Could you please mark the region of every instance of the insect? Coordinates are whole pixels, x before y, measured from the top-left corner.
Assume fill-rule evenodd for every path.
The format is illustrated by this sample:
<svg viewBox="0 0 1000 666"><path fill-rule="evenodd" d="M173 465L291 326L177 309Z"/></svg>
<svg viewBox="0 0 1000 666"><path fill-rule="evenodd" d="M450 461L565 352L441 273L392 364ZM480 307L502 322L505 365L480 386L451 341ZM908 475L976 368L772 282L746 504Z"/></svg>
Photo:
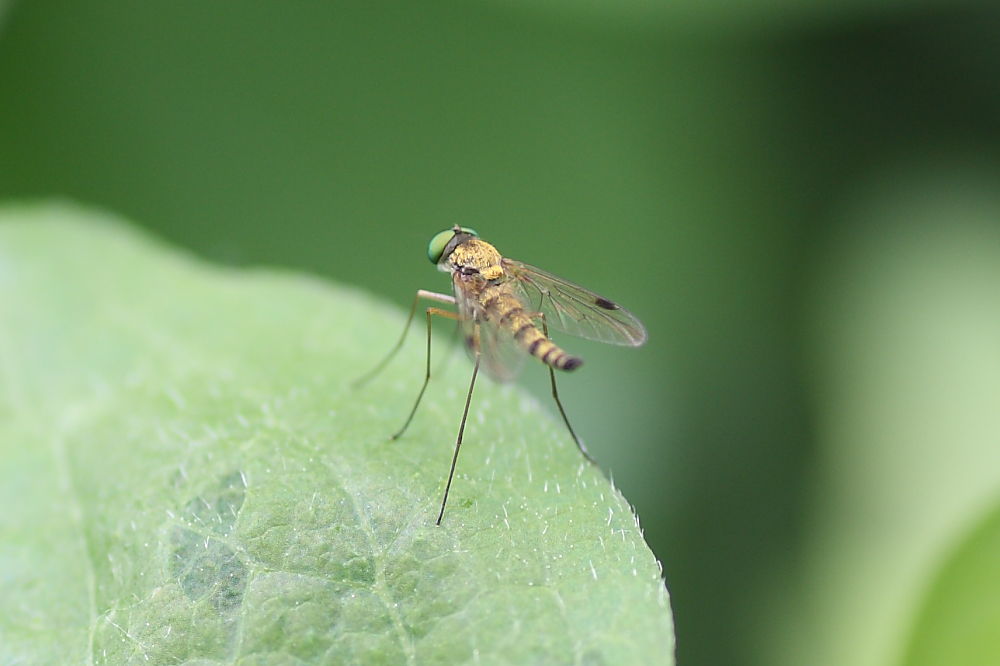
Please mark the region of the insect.
<svg viewBox="0 0 1000 666"><path fill-rule="evenodd" d="M424 381L405 423L391 438L398 439L411 423L431 377L431 317L438 316L457 321L474 364L447 482L436 523L440 526L453 479L477 376L481 367L498 381L512 380L526 356L533 356L548 367L554 400L571 436L581 452L589 461L595 462L573 429L559 398L554 370L571 371L582 365L583 360L566 352L549 338L549 328L592 340L624 346L639 346L647 340L646 328L636 317L616 303L579 286L527 264L502 256L493 245L480 239L477 231L457 225L435 235L428 245L428 257L440 270L451 274L453 296L420 289L416 292L405 327L397 343L375 368L354 384L361 385L379 373L402 346L416 311L417 303L422 299L456 307L457 312L433 306L426 308L427 332L426 371Z"/></svg>

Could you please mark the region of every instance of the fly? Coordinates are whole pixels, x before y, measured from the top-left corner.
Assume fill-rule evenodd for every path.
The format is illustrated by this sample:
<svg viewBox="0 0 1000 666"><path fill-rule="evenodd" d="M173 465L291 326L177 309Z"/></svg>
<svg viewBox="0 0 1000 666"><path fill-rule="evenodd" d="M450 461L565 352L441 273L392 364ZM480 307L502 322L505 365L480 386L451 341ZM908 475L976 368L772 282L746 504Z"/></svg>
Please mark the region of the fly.
<svg viewBox="0 0 1000 666"><path fill-rule="evenodd" d="M422 299L456 307L454 311L434 306L426 308L427 332L426 371L424 381L406 421L391 439L399 439L413 419L431 376L431 320L435 316L456 320L474 362L473 370L437 523L442 521L460 450L474 387L481 366L498 381L508 381L516 375L524 358L534 356L549 368L553 397L566 426L582 454L591 462L595 462L573 429L559 398L554 370L571 371L582 365L583 360L565 351L549 338L549 328L587 339L624 346L639 346L647 340L646 328L636 317L616 303L575 284L527 264L502 256L493 245L482 240L473 229L457 226L434 235L428 247L428 257L439 269L451 274L453 295L417 290L402 336L386 357L369 373L355 384L360 385L375 376L400 349L416 312L417 303Z"/></svg>

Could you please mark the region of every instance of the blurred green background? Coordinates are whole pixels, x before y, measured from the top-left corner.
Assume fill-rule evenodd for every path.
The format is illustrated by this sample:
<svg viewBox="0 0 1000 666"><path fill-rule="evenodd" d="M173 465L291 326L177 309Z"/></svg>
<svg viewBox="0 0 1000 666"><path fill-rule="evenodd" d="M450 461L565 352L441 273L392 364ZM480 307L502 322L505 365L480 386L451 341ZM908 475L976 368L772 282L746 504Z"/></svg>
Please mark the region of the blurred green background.
<svg viewBox="0 0 1000 666"><path fill-rule="evenodd" d="M1000 13L972 3L922 2L757 3L616 1L263 2L0 0L0 200L66 197L121 213L202 256L233 265L280 265L322 274L407 307L415 288L448 288L424 257L430 235L455 223L472 226L504 252L595 289L634 310L650 328L649 345L632 351L561 338L588 366L561 381L561 393L575 426L636 508L671 590L681 664L801 664L1000 663L1000 638L982 639L980 651L959 661L934 661L949 639L933 635L956 567L949 558L976 548L1000 558L987 516L1000 499ZM949 617L1000 618L999 601L970 595ZM523 382L547 401L545 372L530 367Z"/></svg>

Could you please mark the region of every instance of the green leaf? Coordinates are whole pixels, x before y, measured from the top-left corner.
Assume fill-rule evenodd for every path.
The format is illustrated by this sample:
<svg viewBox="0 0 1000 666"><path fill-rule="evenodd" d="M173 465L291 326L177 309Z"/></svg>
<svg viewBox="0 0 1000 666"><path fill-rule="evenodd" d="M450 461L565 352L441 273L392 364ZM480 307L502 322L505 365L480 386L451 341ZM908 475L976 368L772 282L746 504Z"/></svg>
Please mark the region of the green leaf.
<svg viewBox="0 0 1000 666"><path fill-rule="evenodd" d="M955 550L940 569L917 616L908 650L903 663L907 666L933 666L949 664L984 665L1000 663L1000 528L1000 507L996 507Z"/></svg>
<svg viewBox="0 0 1000 666"><path fill-rule="evenodd" d="M476 388L466 441L442 527L434 525L470 371L465 359L451 359L435 377L408 433L396 442L388 441L412 403L423 373L423 336L415 334L385 372L359 391L349 386L390 348L405 319L357 290L279 271L218 268L166 248L118 222L64 205L0 208L0 484L0 663L227 664L299 663L672 664L673 632L666 590L628 504L595 468L585 462L553 414L515 387L482 382Z"/></svg>

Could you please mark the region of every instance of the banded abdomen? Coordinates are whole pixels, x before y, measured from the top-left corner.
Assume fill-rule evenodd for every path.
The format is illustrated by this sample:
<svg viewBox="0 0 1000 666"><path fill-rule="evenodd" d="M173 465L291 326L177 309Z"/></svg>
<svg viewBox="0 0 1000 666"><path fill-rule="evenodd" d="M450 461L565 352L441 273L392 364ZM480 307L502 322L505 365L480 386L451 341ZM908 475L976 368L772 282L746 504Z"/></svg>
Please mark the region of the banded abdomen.
<svg viewBox="0 0 1000 666"><path fill-rule="evenodd" d="M487 318L493 323L510 334L523 349L546 364L560 370L572 370L582 365L583 361L578 357L570 355L549 339L546 336L517 297L502 284L485 288L481 294L480 302Z"/></svg>

